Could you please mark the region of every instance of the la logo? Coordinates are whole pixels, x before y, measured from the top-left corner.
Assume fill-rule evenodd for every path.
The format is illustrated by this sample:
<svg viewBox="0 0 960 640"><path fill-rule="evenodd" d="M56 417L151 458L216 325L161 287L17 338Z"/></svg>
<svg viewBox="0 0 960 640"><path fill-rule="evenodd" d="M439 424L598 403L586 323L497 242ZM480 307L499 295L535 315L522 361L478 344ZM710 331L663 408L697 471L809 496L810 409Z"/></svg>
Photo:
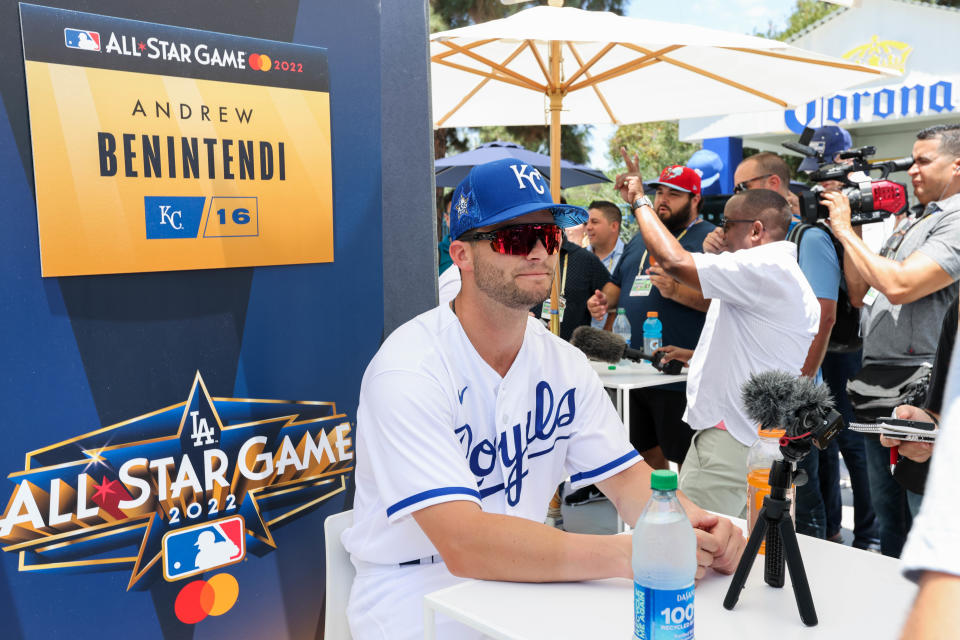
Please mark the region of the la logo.
<svg viewBox="0 0 960 640"><path fill-rule="evenodd" d="M524 185L523 180L527 180L536 193L542 195L545 191L545 187L543 183L541 174L535 169L525 164L521 164L519 170L517 165L509 165L513 171L517 180L519 189L525 189L527 185Z"/></svg>

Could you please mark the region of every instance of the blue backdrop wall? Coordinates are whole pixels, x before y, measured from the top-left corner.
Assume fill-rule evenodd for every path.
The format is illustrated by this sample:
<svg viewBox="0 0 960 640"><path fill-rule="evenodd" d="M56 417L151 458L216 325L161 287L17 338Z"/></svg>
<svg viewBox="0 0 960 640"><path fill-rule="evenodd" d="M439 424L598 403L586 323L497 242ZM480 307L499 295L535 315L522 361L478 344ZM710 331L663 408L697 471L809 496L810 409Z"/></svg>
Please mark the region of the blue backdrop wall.
<svg viewBox="0 0 960 640"><path fill-rule="evenodd" d="M2 356L0 474L22 471L26 452L186 400L196 370L201 372L211 396L331 401L354 422L360 377L384 334L381 93L383 24L378 0L340 2L168 0L148 3L113 0L41 3L92 13L326 47L330 72L335 262L324 264L41 279L26 96L17 2L0 1L0 165L0 247L0 352ZM347 493L340 493L273 532L276 550L230 568L240 585L237 603L228 613L191 626L181 623L174 614L174 600L181 585L157 579L148 590L128 590L129 569L79 573L20 572L17 552L0 552L0 633L4 638L101 637L182 638L322 638L324 581L322 522L328 514L342 510ZM424 188L420 205L430 204L429 112L424 111L424 90L411 108L398 93L392 106L414 124L413 133L423 139L406 168ZM415 230L411 243L430 249L432 212L426 208L416 222L404 221L404 228ZM412 288L411 311L394 311L405 318L430 304L436 283L427 278ZM415 76L426 81L426 56L415 50ZM420 24L408 37L425 49L425 28ZM10 495L15 481L3 479L2 501ZM414 21L423 21L423 7L417 2Z"/></svg>

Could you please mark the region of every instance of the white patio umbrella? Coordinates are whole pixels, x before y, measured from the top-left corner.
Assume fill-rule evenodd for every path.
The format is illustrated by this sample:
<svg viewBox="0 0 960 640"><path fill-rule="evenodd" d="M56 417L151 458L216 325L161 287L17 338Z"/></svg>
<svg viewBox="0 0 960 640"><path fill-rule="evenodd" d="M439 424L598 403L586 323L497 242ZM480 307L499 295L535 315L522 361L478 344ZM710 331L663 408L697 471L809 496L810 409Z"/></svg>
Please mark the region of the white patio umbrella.
<svg viewBox="0 0 960 640"><path fill-rule="evenodd" d="M625 124L769 109L773 104L782 108L895 73L803 50L778 41L688 25L623 17L607 12L593 12L562 6L562 0L550 0L551 6L538 6L501 19L431 35L432 107L435 127L550 124L551 174L560 174L560 124ZM560 182L551 182L553 200L559 199ZM552 307L557 308L555 282ZM559 321L550 324L559 332Z"/></svg>

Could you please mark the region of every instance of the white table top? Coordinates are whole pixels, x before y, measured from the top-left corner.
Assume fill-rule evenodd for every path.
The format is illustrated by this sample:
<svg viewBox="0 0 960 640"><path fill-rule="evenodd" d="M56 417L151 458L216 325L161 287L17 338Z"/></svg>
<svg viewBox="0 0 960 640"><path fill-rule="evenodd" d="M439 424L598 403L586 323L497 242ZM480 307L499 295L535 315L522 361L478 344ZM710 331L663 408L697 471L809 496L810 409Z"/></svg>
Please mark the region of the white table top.
<svg viewBox="0 0 960 640"><path fill-rule="evenodd" d="M749 640L896 639L914 599L917 587L900 575L898 560L805 536L798 536L805 566L820 624L806 628L800 620L789 578L783 589L771 588L763 582L763 556L758 556L735 610L727 611L721 605L732 577L710 571L698 584L695 593L695 631L697 640L726 639ZM485 581L471 581L429 594L425 599L426 606L477 629L491 637L506 640L609 638L624 639L632 637L633 583L625 578L573 583L528 584Z"/></svg>
<svg viewBox="0 0 960 640"><path fill-rule="evenodd" d="M679 375L667 375L656 370L651 364L630 362L626 365L614 365L615 369L609 369L609 363L590 361L591 366L598 374L604 386L608 388L626 390L645 387L665 385L676 382L681 382L687 380L687 374L683 373Z"/></svg>

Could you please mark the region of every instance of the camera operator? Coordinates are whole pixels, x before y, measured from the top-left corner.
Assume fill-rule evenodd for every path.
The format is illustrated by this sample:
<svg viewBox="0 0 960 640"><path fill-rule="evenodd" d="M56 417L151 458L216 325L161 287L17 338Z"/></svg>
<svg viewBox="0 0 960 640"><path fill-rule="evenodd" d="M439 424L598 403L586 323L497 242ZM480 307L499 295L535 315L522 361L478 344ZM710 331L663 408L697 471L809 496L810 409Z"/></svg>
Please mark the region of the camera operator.
<svg viewBox="0 0 960 640"><path fill-rule="evenodd" d="M851 300L863 304L863 368L848 385L859 420L866 421L889 415L892 409L921 388L936 354L938 331L947 308L958 293L956 283L960 273L960 125L939 125L919 131L913 150L914 165L909 170L916 198L926 207L922 215L899 228L886 242L880 255L873 253L851 227L849 200L840 192L823 193L823 204L829 209L831 229L844 247L844 271ZM871 494L880 527L881 553L899 557L911 520L904 491L890 475L888 452L877 439L865 438Z"/></svg>

